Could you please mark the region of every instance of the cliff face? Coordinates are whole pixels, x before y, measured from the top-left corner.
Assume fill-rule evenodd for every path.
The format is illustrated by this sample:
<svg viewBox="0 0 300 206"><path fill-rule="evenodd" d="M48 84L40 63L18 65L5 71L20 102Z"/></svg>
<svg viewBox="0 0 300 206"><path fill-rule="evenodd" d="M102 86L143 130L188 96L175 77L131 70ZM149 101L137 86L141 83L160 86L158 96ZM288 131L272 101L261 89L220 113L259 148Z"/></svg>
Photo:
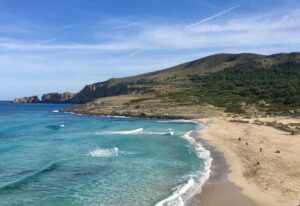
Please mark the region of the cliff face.
<svg viewBox="0 0 300 206"><path fill-rule="evenodd" d="M31 96L29 97L17 98L13 100L13 103L40 103L40 101L38 97L39 96Z"/></svg>
<svg viewBox="0 0 300 206"><path fill-rule="evenodd" d="M64 93L51 93L45 94L42 96L42 100L39 99L38 96L34 96L19 98L14 99L12 102L15 103L70 103L72 98L76 95L73 93L66 92Z"/></svg>
<svg viewBox="0 0 300 206"><path fill-rule="evenodd" d="M75 95L74 93L66 92L64 93L52 93L44 94L42 97L42 102L45 103L67 103L71 101L71 100Z"/></svg>
<svg viewBox="0 0 300 206"><path fill-rule="evenodd" d="M110 80L107 81L93 84L85 86L82 90L75 95L70 101L72 103L84 103L92 101L98 98L126 94L128 93L128 85L125 83L123 83L111 84Z"/></svg>
<svg viewBox="0 0 300 206"><path fill-rule="evenodd" d="M39 100L37 96L30 97L18 98L13 101L15 103L86 103L94 100L98 98L126 94L128 93L128 85L125 83L113 83L112 84L110 80L107 81L93 84L85 86L81 91L76 94L68 92L62 93L51 93L45 94L43 95L41 100Z"/></svg>

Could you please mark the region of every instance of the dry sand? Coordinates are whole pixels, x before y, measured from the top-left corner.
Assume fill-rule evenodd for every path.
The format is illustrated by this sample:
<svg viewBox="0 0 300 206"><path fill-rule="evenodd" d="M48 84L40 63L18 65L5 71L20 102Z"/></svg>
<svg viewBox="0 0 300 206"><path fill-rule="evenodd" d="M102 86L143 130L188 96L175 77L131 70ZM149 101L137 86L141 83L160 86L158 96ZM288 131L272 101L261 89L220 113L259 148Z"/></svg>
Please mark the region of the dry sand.
<svg viewBox="0 0 300 206"><path fill-rule="evenodd" d="M289 133L270 127L252 124L253 120L248 123L228 122L231 118L223 116L214 118L200 119L200 121L209 125L208 129L200 130L200 136L219 151L223 153L230 170L228 177L229 180L241 189L242 194L254 201L258 206L298 206L300 203L300 135L290 135ZM276 120L283 123L293 122L300 123L300 119L285 117L265 118L260 120L267 121L272 121ZM211 193L218 192L218 187L211 187ZM204 186L203 193L209 185L210 181ZM233 206L224 202L223 206ZM217 206L214 203L210 204L205 204ZM280 154L275 152L280 150ZM218 182L222 186L222 181ZM214 184L219 184L215 181ZM212 195L216 199L217 197Z"/></svg>
<svg viewBox="0 0 300 206"><path fill-rule="evenodd" d="M211 172L209 180L205 183L202 189L201 193L197 194L187 205L192 206L222 206L226 205L235 206L256 206L255 202L246 196L241 193L241 189L234 184L228 180L229 168L225 161L223 153L220 152L208 145L201 139L201 143L205 148L210 150L211 155L213 158L213 160L211 168Z"/></svg>

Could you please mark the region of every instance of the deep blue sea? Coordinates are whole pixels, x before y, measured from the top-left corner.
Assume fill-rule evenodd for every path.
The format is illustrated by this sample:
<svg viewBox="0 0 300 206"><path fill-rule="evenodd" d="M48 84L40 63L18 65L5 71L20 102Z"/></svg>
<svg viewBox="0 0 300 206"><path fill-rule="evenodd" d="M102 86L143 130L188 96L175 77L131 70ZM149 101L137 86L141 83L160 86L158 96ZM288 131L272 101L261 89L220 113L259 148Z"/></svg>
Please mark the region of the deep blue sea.
<svg viewBox="0 0 300 206"><path fill-rule="evenodd" d="M183 205L194 193L199 191L200 186L207 177L209 172L210 159L209 154L201 145L192 138L192 132L202 125L184 121L165 121L128 118L104 117L60 113L56 110L72 105L44 104L12 104L8 102L0 102L0 206L13 205L59 206L78 205L136 206L151 205Z"/></svg>

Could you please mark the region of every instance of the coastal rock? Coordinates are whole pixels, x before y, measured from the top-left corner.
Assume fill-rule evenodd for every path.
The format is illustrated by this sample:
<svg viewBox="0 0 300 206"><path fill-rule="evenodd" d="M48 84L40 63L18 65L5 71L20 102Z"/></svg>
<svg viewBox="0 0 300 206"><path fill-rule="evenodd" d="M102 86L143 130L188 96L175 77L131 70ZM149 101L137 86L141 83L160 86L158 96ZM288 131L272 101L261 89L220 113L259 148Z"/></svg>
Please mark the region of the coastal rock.
<svg viewBox="0 0 300 206"><path fill-rule="evenodd" d="M109 80L107 81L93 84L85 86L82 90L75 95L71 100L72 103L84 103L92 101L98 98L120 95L129 93L128 92L128 85L125 83L114 83L114 84Z"/></svg>
<svg viewBox="0 0 300 206"><path fill-rule="evenodd" d="M70 101L75 95L74 93L66 92L64 93L52 93L44 94L42 97L42 102L45 103L66 103L70 102Z"/></svg>
<svg viewBox="0 0 300 206"><path fill-rule="evenodd" d="M27 97L17 98L12 101L14 103L40 103L40 98L39 100L38 96L29 96L31 97Z"/></svg>

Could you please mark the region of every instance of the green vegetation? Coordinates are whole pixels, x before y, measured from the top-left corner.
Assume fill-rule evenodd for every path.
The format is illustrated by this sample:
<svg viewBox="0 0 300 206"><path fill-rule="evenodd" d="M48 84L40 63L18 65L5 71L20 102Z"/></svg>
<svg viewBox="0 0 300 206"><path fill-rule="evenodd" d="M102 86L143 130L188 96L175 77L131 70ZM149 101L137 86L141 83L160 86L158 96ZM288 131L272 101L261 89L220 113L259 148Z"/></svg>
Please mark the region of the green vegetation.
<svg viewBox="0 0 300 206"><path fill-rule="evenodd" d="M236 112L238 113L242 112L240 105L244 102L248 104L252 104L269 111L276 111L300 108L300 63L290 62L286 62L282 64L275 65L265 68L260 64L256 62L248 62L250 63L239 64L223 70L205 75L190 75L189 77L192 82L196 83L193 87L194 92L198 93L198 96L203 98L205 101L221 107L225 105L228 111L237 110Z"/></svg>
<svg viewBox="0 0 300 206"><path fill-rule="evenodd" d="M130 104L133 104L141 102L152 99L150 98L137 98L139 99L134 99L129 101Z"/></svg>

